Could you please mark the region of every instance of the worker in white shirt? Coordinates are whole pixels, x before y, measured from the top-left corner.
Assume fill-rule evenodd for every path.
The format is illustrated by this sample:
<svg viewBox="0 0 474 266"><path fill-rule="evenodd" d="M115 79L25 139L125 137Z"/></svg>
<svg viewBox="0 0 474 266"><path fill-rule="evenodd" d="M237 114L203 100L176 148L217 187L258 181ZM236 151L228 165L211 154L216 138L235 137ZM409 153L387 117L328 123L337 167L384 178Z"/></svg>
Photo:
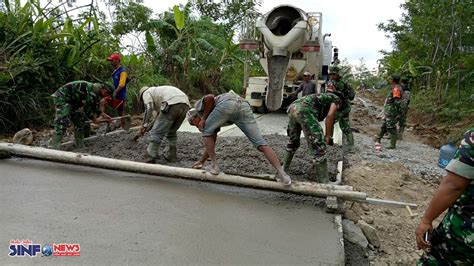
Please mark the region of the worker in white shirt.
<svg viewBox="0 0 474 266"><path fill-rule="evenodd" d="M149 134L147 152L150 157L155 161L159 156L159 149L162 140L166 137L170 145L168 157L168 161L175 162L176 160L177 131L186 117L186 113L190 108L190 103L187 95L179 89L173 86L158 86L156 87L143 87L140 91L140 100L144 107L145 112L143 119L143 123L139 133L140 135L144 135L149 130ZM159 114L154 123L152 123L153 110ZM153 128L149 129L150 125Z"/></svg>

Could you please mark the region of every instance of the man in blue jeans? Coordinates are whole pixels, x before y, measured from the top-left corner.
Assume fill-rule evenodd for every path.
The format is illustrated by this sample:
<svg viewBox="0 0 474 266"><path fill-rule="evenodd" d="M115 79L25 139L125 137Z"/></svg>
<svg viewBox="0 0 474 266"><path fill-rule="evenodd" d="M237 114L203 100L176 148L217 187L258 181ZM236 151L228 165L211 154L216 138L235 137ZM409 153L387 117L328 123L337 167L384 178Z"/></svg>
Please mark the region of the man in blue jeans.
<svg viewBox="0 0 474 266"><path fill-rule="evenodd" d="M263 152L265 156L270 163L277 171L277 179L285 185L291 185L291 178L283 169L278 158L273 150L262 137L249 103L234 93L228 92L217 96L210 94L205 96L195 104L195 108L187 112L187 119L190 124L198 127L202 134L204 141L205 151L201 159L193 165L193 168L200 168L209 157L211 161L211 165L205 169L216 176L220 171L217 162L215 150L215 145L217 138L217 133L222 126L233 124L240 128L246 136L259 151Z"/></svg>

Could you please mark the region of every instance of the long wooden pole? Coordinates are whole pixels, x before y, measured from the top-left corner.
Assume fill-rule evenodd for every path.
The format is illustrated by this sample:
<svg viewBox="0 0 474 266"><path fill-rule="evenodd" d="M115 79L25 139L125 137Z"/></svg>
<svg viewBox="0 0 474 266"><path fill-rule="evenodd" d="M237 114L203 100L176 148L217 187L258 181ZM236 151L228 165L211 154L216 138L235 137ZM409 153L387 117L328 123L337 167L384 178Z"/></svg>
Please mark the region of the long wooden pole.
<svg viewBox="0 0 474 266"><path fill-rule="evenodd" d="M236 175L230 175L222 173L218 175L213 175L203 170L174 167L156 164L152 164L122 160L69 152L9 143L0 143L0 151L5 151L20 157L26 157L58 162L117 170L163 176L213 182L232 185L284 192L325 198L331 196L352 201L364 201L367 197L367 193L352 191L348 191L346 187L342 186L299 182L293 182L291 186L285 186L278 182L258 179L248 178Z"/></svg>

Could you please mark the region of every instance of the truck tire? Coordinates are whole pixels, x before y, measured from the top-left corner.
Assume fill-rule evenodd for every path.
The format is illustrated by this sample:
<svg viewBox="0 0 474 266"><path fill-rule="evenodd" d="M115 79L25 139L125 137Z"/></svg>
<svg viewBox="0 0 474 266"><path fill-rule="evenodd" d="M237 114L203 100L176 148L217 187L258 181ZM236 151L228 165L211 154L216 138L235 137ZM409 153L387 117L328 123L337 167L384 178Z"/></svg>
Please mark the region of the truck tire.
<svg viewBox="0 0 474 266"><path fill-rule="evenodd" d="M261 106L257 107L256 108L256 113L263 114L268 113L268 108L266 106L265 101L263 101Z"/></svg>

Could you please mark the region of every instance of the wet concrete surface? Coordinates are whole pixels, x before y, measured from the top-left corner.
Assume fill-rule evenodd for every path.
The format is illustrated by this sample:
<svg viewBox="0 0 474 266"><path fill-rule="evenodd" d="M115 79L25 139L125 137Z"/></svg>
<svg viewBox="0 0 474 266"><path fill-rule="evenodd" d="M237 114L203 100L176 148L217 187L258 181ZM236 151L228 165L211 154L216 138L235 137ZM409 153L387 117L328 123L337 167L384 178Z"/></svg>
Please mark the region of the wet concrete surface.
<svg viewBox="0 0 474 266"><path fill-rule="evenodd" d="M332 265L344 261L340 235L334 227L334 216L323 212L321 208L315 207L313 198L293 198L281 193L268 192L151 176L45 162L27 159L12 158L0 161L1 176L0 199L0 240L6 247L10 239L28 239L41 244L48 244L62 242L77 243L81 244L81 257L8 258L7 249L0 256L0 264L133 264L233 264Z"/></svg>

